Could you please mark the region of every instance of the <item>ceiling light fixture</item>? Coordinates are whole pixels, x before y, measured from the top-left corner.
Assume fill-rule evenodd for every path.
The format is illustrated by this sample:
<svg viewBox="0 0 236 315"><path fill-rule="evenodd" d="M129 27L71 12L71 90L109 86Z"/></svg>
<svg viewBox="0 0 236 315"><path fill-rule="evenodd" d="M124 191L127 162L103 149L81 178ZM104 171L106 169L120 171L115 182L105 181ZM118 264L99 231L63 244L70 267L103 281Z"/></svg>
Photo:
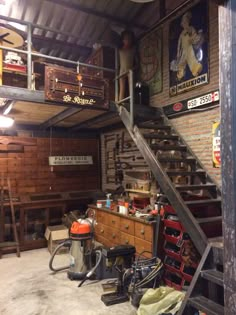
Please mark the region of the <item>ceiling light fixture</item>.
<svg viewBox="0 0 236 315"><path fill-rule="evenodd" d="M0 115L0 128L8 128L12 127L14 123L14 119L13 118L2 115Z"/></svg>
<svg viewBox="0 0 236 315"><path fill-rule="evenodd" d="M8 100L4 106L2 112L3 115L6 115L10 113L11 109L12 109L14 104L15 104L15 101L9 100Z"/></svg>

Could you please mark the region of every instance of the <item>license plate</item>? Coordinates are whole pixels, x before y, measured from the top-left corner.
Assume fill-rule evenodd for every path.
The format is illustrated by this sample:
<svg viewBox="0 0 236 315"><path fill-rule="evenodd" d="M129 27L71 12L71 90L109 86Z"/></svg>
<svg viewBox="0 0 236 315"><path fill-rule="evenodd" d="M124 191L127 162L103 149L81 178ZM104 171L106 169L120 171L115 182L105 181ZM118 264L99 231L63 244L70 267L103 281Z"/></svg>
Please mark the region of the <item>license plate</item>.
<svg viewBox="0 0 236 315"><path fill-rule="evenodd" d="M219 91L215 91L215 92L210 93L194 99L188 101L187 104L188 109L190 109L214 102L219 101Z"/></svg>

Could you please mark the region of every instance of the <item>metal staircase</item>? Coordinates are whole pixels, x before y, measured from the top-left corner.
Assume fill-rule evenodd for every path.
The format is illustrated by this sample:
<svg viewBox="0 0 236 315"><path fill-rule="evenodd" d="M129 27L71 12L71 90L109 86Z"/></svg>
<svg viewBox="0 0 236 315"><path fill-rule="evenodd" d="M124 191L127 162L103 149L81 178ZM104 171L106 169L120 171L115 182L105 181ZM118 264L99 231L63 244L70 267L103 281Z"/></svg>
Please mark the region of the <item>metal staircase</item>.
<svg viewBox="0 0 236 315"><path fill-rule="evenodd" d="M210 293L220 291L211 289L213 285L222 286L223 282L223 273L217 269L217 263L213 254L215 245L210 239L222 237L221 192L214 181L209 176L201 163L170 123L161 113L157 108L157 115L150 114L148 120L148 115L141 121L138 116L134 115L134 119L130 119L130 115L125 107L117 105L120 117L126 128L152 172L162 191L167 197L169 201L202 257L202 259L196 272L182 306L181 310L178 314L191 315L195 314L196 309L204 311L209 315L223 314L224 307L215 303L218 299ZM209 284L205 296L200 295L201 286L205 280ZM222 258L222 238L217 242L221 244L221 251L220 255Z"/></svg>

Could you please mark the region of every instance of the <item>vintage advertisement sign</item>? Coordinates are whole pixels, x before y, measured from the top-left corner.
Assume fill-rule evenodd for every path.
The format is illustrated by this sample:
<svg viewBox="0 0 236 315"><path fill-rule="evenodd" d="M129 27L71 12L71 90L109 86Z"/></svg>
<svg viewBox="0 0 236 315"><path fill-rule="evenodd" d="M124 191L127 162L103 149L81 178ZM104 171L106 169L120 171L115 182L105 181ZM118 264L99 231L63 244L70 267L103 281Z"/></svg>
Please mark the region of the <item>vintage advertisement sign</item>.
<svg viewBox="0 0 236 315"><path fill-rule="evenodd" d="M49 156L49 164L50 166L65 165L91 165L93 164L93 160L92 156Z"/></svg>
<svg viewBox="0 0 236 315"><path fill-rule="evenodd" d="M220 141L221 143L220 136L220 122L215 122L214 121L212 130L213 140L213 153L212 151L213 157L213 167L218 168L219 168L221 164L220 149Z"/></svg>
<svg viewBox="0 0 236 315"><path fill-rule="evenodd" d="M216 90L203 95L201 95L195 98L186 99L182 101L163 107L164 113L169 117L176 114L176 113L183 112L188 112L195 109L195 108L202 107L207 107L219 103L219 90Z"/></svg>
<svg viewBox="0 0 236 315"><path fill-rule="evenodd" d="M169 30L169 59L170 95L173 96L198 87L209 82L208 64L208 12L207 1L202 1L191 8L182 15L171 22Z"/></svg>
<svg viewBox="0 0 236 315"><path fill-rule="evenodd" d="M139 44L140 66L140 73L141 81L146 83L149 87L149 91L151 96L158 93L162 91L162 29L159 28L153 31L140 40Z"/></svg>
<svg viewBox="0 0 236 315"><path fill-rule="evenodd" d="M50 101L76 105L81 106L93 107L97 108L108 109L109 107L109 84L108 80L95 77L96 76L83 75L79 74L72 70L60 67L45 66L45 100Z"/></svg>

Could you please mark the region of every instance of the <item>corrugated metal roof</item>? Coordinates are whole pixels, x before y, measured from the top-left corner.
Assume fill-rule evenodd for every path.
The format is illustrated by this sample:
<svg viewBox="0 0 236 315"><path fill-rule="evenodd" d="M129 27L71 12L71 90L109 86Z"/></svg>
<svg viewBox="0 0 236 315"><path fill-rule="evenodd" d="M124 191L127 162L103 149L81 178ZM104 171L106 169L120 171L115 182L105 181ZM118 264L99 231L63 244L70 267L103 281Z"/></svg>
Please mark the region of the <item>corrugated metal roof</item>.
<svg viewBox="0 0 236 315"><path fill-rule="evenodd" d="M33 33L33 44L37 51L47 54L73 60L85 60L91 50L94 43L101 41L103 45L112 43L107 43L107 32L112 29L117 28L123 29L128 26L132 28L137 36L141 34L158 21L160 17L159 10L159 1L156 0L150 3L143 4L133 2L129 0L5 0L6 5L2 9L0 14L21 20L48 27L55 31L48 31L34 28ZM166 0L166 8L173 8L183 1Z"/></svg>

